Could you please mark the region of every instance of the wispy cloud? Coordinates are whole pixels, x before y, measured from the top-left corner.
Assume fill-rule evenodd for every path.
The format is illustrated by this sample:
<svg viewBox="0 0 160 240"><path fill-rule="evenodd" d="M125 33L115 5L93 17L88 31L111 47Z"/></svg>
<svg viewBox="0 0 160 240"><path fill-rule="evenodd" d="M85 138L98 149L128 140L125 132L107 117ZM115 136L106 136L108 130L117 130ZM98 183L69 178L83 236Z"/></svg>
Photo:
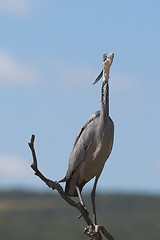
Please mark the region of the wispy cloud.
<svg viewBox="0 0 160 240"><path fill-rule="evenodd" d="M101 70L100 68L98 73L94 68L86 66L83 64L70 63L62 61L58 61L56 60L50 62L52 70L58 79L62 81L64 83L68 83L66 84L71 85L74 87L78 87L84 84L89 81L94 81L100 72ZM134 88L136 84L133 76L128 76L125 72L124 74L120 73L113 73L111 68L110 78L110 82L111 88L115 91L128 91Z"/></svg>
<svg viewBox="0 0 160 240"><path fill-rule="evenodd" d="M1 182L0 180L0 185L6 185L11 186L16 185L20 185L24 183L29 183L33 180L32 176L32 172L29 166L29 164L27 165L28 162L23 159L19 157L13 156L4 155L0 155L0 176Z"/></svg>
<svg viewBox="0 0 160 240"><path fill-rule="evenodd" d="M0 12L2 13L17 14L26 14L29 10L29 6L28 2L30 1L24 0L0 0Z"/></svg>
<svg viewBox="0 0 160 240"><path fill-rule="evenodd" d="M89 81L94 81L94 80L96 77L97 72L91 68L81 63L76 63L66 62L62 60L60 61L56 60L52 60L48 61L48 65L52 71L51 74L52 76L54 73L54 77L55 77L64 84L69 85L75 88L75 87L79 87L88 82Z"/></svg>
<svg viewBox="0 0 160 240"><path fill-rule="evenodd" d="M70 85L74 86L78 86L82 85L85 81L88 81L88 79L93 79L93 74L94 76L92 69L90 69L82 65L80 65L68 63L61 62L55 61L53 64L54 68L54 72L57 76L60 79L64 82L65 82Z"/></svg>
<svg viewBox="0 0 160 240"><path fill-rule="evenodd" d="M22 64L15 58L6 52L0 50L0 84L18 84L35 83L39 78L39 77L38 73L34 70Z"/></svg>

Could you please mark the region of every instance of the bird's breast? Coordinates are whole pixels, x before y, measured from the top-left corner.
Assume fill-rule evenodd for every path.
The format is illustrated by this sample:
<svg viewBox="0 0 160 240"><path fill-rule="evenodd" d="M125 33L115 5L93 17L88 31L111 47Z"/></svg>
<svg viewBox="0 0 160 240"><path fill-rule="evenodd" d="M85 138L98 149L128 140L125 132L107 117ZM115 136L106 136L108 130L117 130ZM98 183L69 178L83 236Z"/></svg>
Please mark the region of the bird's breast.
<svg viewBox="0 0 160 240"><path fill-rule="evenodd" d="M101 128L103 129L98 129L97 133L95 130L95 133L93 137L92 142L88 148L85 154L84 160L82 163L80 171L81 178L86 180L87 181L88 181L95 176L97 176L98 177L101 173L103 169L104 165L110 154L112 149L114 132L114 128L112 120L108 123L108 125Z"/></svg>

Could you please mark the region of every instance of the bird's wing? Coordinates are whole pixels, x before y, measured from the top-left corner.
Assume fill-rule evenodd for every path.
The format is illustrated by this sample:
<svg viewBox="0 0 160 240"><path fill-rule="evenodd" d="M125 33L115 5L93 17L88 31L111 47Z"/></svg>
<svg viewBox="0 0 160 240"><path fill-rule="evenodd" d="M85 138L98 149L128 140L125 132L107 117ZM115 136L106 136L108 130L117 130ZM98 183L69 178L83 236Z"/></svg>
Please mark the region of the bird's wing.
<svg viewBox="0 0 160 240"><path fill-rule="evenodd" d="M100 115L100 111L98 111L93 114L82 128L80 132L75 141L71 154L69 162L68 170L66 176L66 178L70 178L70 177L76 168L80 163L84 159L85 153L90 145L91 145L92 141L91 131L93 130L90 124L92 124L96 118L98 118ZM84 132L86 132L85 136L84 133Z"/></svg>
<svg viewBox="0 0 160 240"><path fill-rule="evenodd" d="M91 115L91 116L86 123L81 129L79 134L76 139L74 143L73 150L75 146L76 145L78 140L80 137L82 133L86 128L89 124L90 123L95 119L100 116L100 111L96 111L95 113Z"/></svg>

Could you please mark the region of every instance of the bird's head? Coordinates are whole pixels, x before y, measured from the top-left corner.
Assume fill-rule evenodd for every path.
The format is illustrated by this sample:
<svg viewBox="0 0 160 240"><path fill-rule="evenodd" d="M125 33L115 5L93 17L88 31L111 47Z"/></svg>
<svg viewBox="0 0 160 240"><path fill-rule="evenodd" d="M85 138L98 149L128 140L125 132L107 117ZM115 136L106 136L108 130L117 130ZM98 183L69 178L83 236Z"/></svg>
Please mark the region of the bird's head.
<svg viewBox="0 0 160 240"><path fill-rule="evenodd" d="M114 53L109 53L111 54L104 54L103 57L103 72L104 74L108 74L113 61L114 55Z"/></svg>
<svg viewBox="0 0 160 240"><path fill-rule="evenodd" d="M107 82L109 78L109 74L110 68L112 64L114 56L114 53L105 53L103 56L103 68L101 72L94 82L93 84L97 83L101 78L103 75L103 81L106 82Z"/></svg>

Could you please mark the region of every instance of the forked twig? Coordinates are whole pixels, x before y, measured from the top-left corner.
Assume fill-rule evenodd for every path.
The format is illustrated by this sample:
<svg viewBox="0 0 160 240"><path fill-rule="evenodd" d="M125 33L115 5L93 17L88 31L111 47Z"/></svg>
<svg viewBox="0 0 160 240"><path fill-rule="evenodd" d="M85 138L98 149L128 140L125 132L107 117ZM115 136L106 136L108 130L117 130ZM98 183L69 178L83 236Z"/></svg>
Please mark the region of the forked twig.
<svg viewBox="0 0 160 240"><path fill-rule="evenodd" d="M53 190L55 190L56 189L60 195L67 203L73 207L75 207L81 214L85 221L87 225L88 226L84 229L84 233L92 240L102 240L102 236L101 233L109 240L114 240L114 239L107 231L103 226L95 225L94 225L89 217L89 213L85 207L79 202L74 201L74 200L67 196L63 189L59 183L59 182L48 179L40 172L38 168L38 164L35 150L34 145L35 139L35 135L32 135L31 138L30 142L28 144L30 148L32 155L33 161L31 165L31 167L34 171L36 176L38 176L47 186Z"/></svg>

